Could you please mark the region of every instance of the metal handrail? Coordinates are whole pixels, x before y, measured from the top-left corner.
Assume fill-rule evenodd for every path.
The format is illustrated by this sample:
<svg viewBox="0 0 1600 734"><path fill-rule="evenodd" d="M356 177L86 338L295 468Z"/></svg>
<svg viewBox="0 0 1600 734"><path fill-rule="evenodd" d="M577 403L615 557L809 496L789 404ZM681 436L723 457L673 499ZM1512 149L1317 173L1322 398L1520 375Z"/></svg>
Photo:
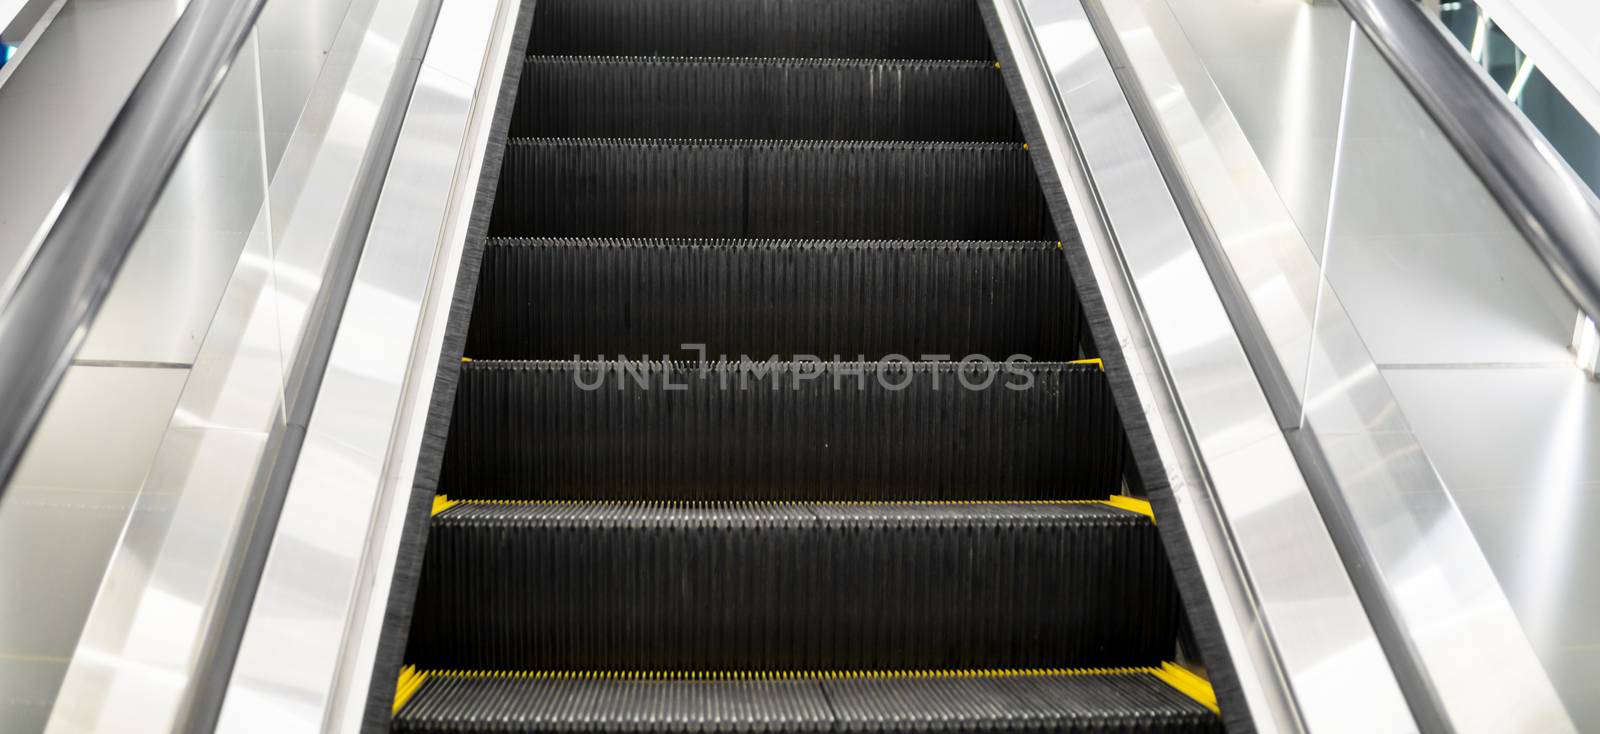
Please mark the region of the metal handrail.
<svg viewBox="0 0 1600 734"><path fill-rule="evenodd" d="M1600 322L1600 201L1535 127L1414 1L1410 0L1340 0L1344 7L1480 178L1561 285L1586 314Z"/></svg>
<svg viewBox="0 0 1600 734"><path fill-rule="evenodd" d="M34 255L0 314L0 493L4 492L42 416L182 154L256 22L266 0L191 0L113 121L107 133L53 215L40 228Z"/></svg>

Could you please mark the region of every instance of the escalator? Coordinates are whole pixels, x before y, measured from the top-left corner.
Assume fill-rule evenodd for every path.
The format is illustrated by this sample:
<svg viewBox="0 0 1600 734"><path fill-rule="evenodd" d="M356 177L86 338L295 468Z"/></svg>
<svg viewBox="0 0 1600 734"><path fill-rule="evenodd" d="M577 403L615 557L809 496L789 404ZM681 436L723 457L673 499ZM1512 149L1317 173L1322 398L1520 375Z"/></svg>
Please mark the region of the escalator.
<svg viewBox="0 0 1600 734"><path fill-rule="evenodd" d="M1183 664L1185 614L1149 503L1123 494L1130 452L1062 251L1072 237L1056 231L977 6L972 0L540 0L536 6L471 312L455 404L408 630L398 630L406 655L390 722L396 731L1221 731L1211 686Z"/></svg>

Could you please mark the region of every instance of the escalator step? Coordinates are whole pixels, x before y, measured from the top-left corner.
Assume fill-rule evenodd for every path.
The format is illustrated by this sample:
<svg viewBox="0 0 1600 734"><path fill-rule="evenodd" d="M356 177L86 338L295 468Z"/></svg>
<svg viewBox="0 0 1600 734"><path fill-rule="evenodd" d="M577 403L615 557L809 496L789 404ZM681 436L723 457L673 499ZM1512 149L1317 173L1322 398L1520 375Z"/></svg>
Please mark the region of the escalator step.
<svg viewBox="0 0 1600 734"><path fill-rule="evenodd" d="M659 732L709 731L730 732L1013 732L1019 734L1162 734L1222 732L1220 720L1208 707L1169 684L1171 667L1086 671L1015 671L786 677L757 675L706 680L661 679L646 676L570 677L557 674L431 673L394 720L395 732L541 732L564 731Z"/></svg>
<svg viewBox="0 0 1600 734"><path fill-rule="evenodd" d="M515 136L913 140L980 141L1020 141L1020 132L1009 106L1001 73L988 61L602 57L531 57L527 59L511 133Z"/></svg>
<svg viewBox="0 0 1600 734"><path fill-rule="evenodd" d="M1028 155L1022 144L1002 143L519 138L508 144L490 233L502 236L646 237L766 237L906 239L1055 239Z"/></svg>
<svg viewBox="0 0 1600 734"><path fill-rule="evenodd" d="M477 362L464 363L442 480L443 493L463 499L720 500L977 500L1094 499L1119 491L1123 474L1124 448L1109 387L1096 366L1052 363L950 364L768 362L709 364L599 361Z"/></svg>
<svg viewBox="0 0 1600 734"><path fill-rule="evenodd" d="M1000 361L1018 353L1039 360L1074 358L1082 333L1076 301L1064 296L1072 288L1067 266L1056 242L1014 242L644 239L494 239L485 250L466 353L477 359L537 359L632 355L698 357L679 348L686 343L704 344L712 356L814 355L858 361L898 353L908 356L984 354Z"/></svg>
<svg viewBox="0 0 1600 734"><path fill-rule="evenodd" d="M938 59L993 59L993 54L976 3L969 0L653 0L539 0L533 22L530 50L545 54L625 54L683 56L759 56Z"/></svg>
<svg viewBox="0 0 1600 734"><path fill-rule="evenodd" d="M1102 503L551 503L459 503L434 516L408 660L427 669L674 670L833 670L1143 665L1169 658L1176 644L1177 598L1155 526L1146 516Z"/></svg>

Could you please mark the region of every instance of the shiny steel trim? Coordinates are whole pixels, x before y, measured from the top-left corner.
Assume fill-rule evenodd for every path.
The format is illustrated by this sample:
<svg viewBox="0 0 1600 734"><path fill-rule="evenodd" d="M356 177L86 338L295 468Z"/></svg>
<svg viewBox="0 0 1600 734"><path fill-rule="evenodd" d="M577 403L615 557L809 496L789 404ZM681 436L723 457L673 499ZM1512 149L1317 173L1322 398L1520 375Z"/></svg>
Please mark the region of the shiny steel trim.
<svg viewBox="0 0 1600 734"><path fill-rule="evenodd" d="M114 280L186 146L253 27L266 0L192 0L151 62L81 175L36 236L33 258L0 314L0 417L0 494L4 491L28 442Z"/></svg>
<svg viewBox="0 0 1600 734"><path fill-rule="evenodd" d="M295 396L321 332L319 298L337 289L339 252L355 249L349 232L364 221L362 193L368 177L381 183L393 141L380 141L404 110L411 84L395 82L420 66L421 53L405 57L408 36L421 21L415 0L359 0L351 3L301 113L234 273L223 295L150 471L106 572L47 725L50 732L187 730L208 728L232 657L230 639L245 620L240 600L259 578L250 571L250 545L275 514L269 488L273 475L293 471L293 451L304 415Z"/></svg>
<svg viewBox="0 0 1600 734"><path fill-rule="evenodd" d="M1053 165L1060 178L1168 475L1169 482L1248 704L1250 724L1262 731L1415 729L1401 692L1220 298L1172 198L1082 4L1052 0L993 0L1013 49Z"/></svg>
<svg viewBox="0 0 1600 734"><path fill-rule="evenodd" d="M1275 371L1312 369L1315 378L1305 385L1305 425L1287 428L1284 433L1375 626L1413 707L1413 717L1425 731L1567 731L1572 728L1469 527L1443 485L1338 296L1325 281L1311 247L1299 235L1248 140L1198 54L1181 39L1182 30L1165 2L1131 3L1106 0L1107 16L1140 82L1129 90L1163 100L1158 118L1144 120L1151 145L1168 148L1181 171L1170 187L1176 196L1193 196L1215 226L1213 234L1249 298L1245 303L1229 302L1235 321L1261 319L1269 342L1244 345L1264 381ZM1321 291L1320 315L1312 309Z"/></svg>
<svg viewBox="0 0 1600 734"><path fill-rule="evenodd" d="M498 83L511 43L520 2L501 0L496 3L448 3L441 10L336 341L234 670L218 729L224 731L357 731L361 726L407 502L430 405L434 377L491 124L499 97Z"/></svg>
<svg viewBox="0 0 1600 734"><path fill-rule="evenodd" d="M1409 0L1339 0L1447 136L1575 302L1591 317L1600 320L1600 221L1600 200L1570 168L1564 159L1447 32Z"/></svg>

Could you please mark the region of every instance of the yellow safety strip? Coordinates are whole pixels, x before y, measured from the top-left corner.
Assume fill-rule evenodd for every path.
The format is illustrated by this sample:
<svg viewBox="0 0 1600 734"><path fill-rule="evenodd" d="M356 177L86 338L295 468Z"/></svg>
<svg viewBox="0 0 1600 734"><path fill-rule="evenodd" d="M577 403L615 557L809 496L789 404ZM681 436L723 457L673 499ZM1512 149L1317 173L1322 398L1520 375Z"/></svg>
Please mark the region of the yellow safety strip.
<svg viewBox="0 0 1600 734"><path fill-rule="evenodd" d="M414 666L407 665L402 668L397 684L397 688L392 713L397 714L430 676L429 672L416 670Z"/></svg>
<svg viewBox="0 0 1600 734"><path fill-rule="evenodd" d="M466 363L470 363L473 361L472 358L467 357L463 356L461 359L461 363L465 364Z"/></svg>
<svg viewBox="0 0 1600 734"><path fill-rule="evenodd" d="M1155 518L1150 503L1146 500L1120 495L1114 495L1104 502L1111 506L1145 515L1154 522Z"/></svg>
<svg viewBox="0 0 1600 734"><path fill-rule="evenodd" d="M458 505L477 506L594 506L682 508L687 507L753 508L762 507L829 506L979 506L983 505L1040 506L1101 504L1142 514L1153 519L1153 513L1148 502L1137 498L1115 495L1103 500L893 500L883 501L855 500L807 501L801 500L745 501L647 500L523 500L473 499L453 500L444 495L436 495L432 514L437 515L447 509Z"/></svg>
<svg viewBox="0 0 1600 734"><path fill-rule="evenodd" d="M429 671L420 675L446 678L516 678L534 680L613 680L672 681L799 680L955 679L1106 675L1150 675L1159 677L1161 670L1154 667L1115 667L1117 668L922 670L851 671L608 671L600 670L578 671L511 671L451 670Z"/></svg>
<svg viewBox="0 0 1600 734"><path fill-rule="evenodd" d="M1090 358L1086 359L1074 360L1067 362L1067 364L1091 364L1097 366L1103 373L1104 369L1103 359L1099 358Z"/></svg>
<svg viewBox="0 0 1600 734"><path fill-rule="evenodd" d="M1166 662L1158 669L1154 670L1154 676L1198 702L1215 714L1220 714L1220 709L1212 686L1206 679L1183 667L1171 662Z"/></svg>
<svg viewBox="0 0 1600 734"><path fill-rule="evenodd" d="M1213 688L1206 679L1173 662L1165 662L1159 667L1127 667L1039 669L903 670L871 671L511 671L465 670L417 671L410 665L402 670L394 708L396 714L428 677L435 676L446 678L510 678L530 680L612 680L658 682L787 681L1001 678L1063 676L1151 675L1215 713L1221 715Z"/></svg>

